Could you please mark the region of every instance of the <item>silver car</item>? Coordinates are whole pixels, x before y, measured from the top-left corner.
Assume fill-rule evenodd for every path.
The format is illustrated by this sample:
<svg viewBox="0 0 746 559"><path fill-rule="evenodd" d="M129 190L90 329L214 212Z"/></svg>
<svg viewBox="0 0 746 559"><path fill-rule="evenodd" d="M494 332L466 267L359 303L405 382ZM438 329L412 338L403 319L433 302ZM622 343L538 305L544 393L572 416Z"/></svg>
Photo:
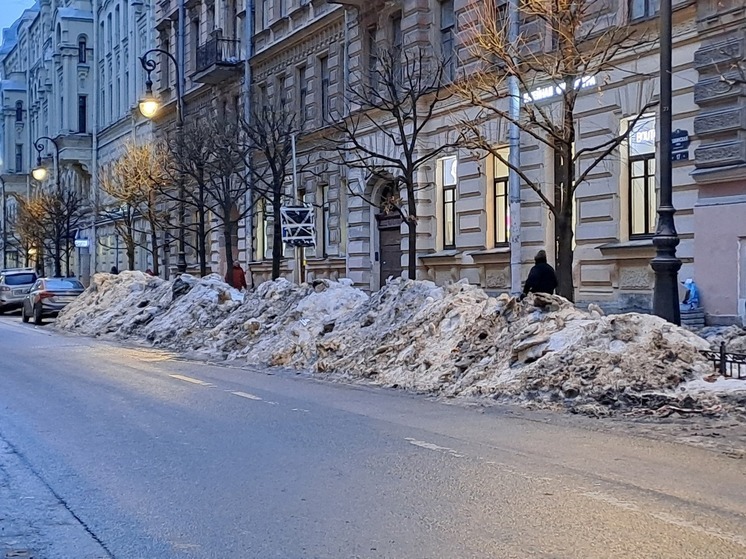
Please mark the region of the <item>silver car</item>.
<svg viewBox="0 0 746 559"><path fill-rule="evenodd" d="M36 273L31 269L19 269L15 270L7 269L0 271L0 314L12 310L21 308L25 297L29 290L37 279Z"/></svg>
<svg viewBox="0 0 746 559"><path fill-rule="evenodd" d="M27 323L32 317L36 325L41 325L44 317L55 316L86 289L78 280L71 278L39 278L24 297L21 312L22 322Z"/></svg>

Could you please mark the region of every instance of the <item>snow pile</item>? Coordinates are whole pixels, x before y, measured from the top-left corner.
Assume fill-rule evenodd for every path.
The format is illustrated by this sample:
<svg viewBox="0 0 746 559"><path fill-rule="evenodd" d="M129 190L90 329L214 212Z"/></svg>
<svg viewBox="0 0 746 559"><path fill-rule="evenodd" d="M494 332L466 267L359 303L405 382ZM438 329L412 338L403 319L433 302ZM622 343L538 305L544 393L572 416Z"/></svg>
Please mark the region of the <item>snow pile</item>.
<svg viewBox="0 0 746 559"><path fill-rule="evenodd" d="M343 279L338 282L323 279L298 286L282 278L272 282L262 283L256 290L248 294L244 305L227 319L206 334L207 340L203 352L229 359L245 358L253 362L308 368L316 359L316 339L334 326L335 321L349 314L369 299L366 293L351 286L352 281Z"/></svg>
<svg viewBox="0 0 746 559"><path fill-rule="evenodd" d="M479 288L462 283L440 288L428 282L395 281L386 286L318 342L320 358L314 369L347 377L365 377L383 385L448 395L490 395L494 398L522 399L546 406L562 405L578 412L598 415L631 408L659 408L665 405L685 405L672 390L684 382L711 373L711 367L698 351L707 348L707 342L683 328L676 327L657 317L638 314L603 316L598 311L582 312L561 297L538 295L521 302L508 296L490 298ZM715 404L703 395L685 403L702 410Z"/></svg>
<svg viewBox="0 0 746 559"><path fill-rule="evenodd" d="M170 282L135 271L125 271L117 275L96 274L87 290L60 313L56 324L58 328L93 336L106 335L121 338L137 337L146 339L152 343L180 350L190 349L201 343L204 329L211 328L223 320L227 314L240 305L243 298L241 293L227 285L215 274L199 279L183 273L176 282Z"/></svg>
<svg viewBox="0 0 746 559"><path fill-rule="evenodd" d="M739 353L746 354L746 329L738 326L728 326L726 327L718 326L707 327L698 332L701 337L707 340L713 350L719 350L721 342L726 342L726 351L733 353Z"/></svg>
<svg viewBox="0 0 746 559"><path fill-rule="evenodd" d="M652 315L630 314L604 316L595 305L583 312L561 297L536 294L521 302L506 295L494 298L465 282L440 287L428 281L393 280L370 297L347 281L320 280L298 286L283 279L265 283L243 295L214 275L199 279L184 275L173 284L135 271L118 275L98 274L89 289L59 316L58 327L80 333L138 339L173 350L195 352L210 358L311 369L332 378L361 379L379 384L448 396L485 396L545 407L561 407L579 413L601 416L619 412L650 413L715 413L721 409L720 388L701 381L712 374L712 366L699 352L709 346L703 338ZM734 405L744 408L738 395ZM739 389L728 384L729 393Z"/></svg>

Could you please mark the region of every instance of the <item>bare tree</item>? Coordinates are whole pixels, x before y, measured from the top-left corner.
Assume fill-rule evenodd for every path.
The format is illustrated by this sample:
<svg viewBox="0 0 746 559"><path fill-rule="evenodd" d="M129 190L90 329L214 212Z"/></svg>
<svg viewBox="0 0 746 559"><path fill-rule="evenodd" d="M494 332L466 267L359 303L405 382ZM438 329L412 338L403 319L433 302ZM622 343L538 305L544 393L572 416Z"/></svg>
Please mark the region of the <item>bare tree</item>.
<svg viewBox="0 0 746 559"><path fill-rule="evenodd" d="M375 70L348 88L348 98L353 109L349 115L340 117L332 126L333 133L328 137L341 163L348 167L363 170L369 176L385 177L392 182L392 195L385 201L386 209L400 214L408 229L408 277L416 279L417 257L417 191L430 188L430 184L419 184L417 178L418 172L443 152L458 145L461 139L458 134L448 139L440 138L435 142L428 141L432 121L440 107L453 96L447 71L449 61L441 61L419 48L405 51L380 49L377 53L378 63ZM359 196L372 206L378 207L378 201L365 199L362 193L350 191L351 195Z"/></svg>
<svg viewBox="0 0 746 559"><path fill-rule="evenodd" d="M167 160L166 173L170 180L163 183L160 190L161 194L177 204L183 202L185 206L193 209L196 216L195 221L185 224L185 228L194 233L195 243L185 239L185 243L193 248L197 254L201 277L207 275L207 237L209 230L207 221L206 188L209 180L207 168L212 148L211 127L202 118L185 124L179 134L170 134L166 140ZM184 180L184 199L179 201L179 189L175 185ZM175 226L169 213L169 225Z"/></svg>
<svg viewBox="0 0 746 559"><path fill-rule="evenodd" d="M133 270L135 266L135 247L140 246L139 237L144 232L142 225L147 224L150 245L142 246L152 254L154 275L159 275L159 233L165 226L164 201L159 188L166 183L165 170L166 159L162 149L153 144L138 145L130 143L125 146L123 153L110 168L101 172L101 189L117 203L114 207L107 208L104 212L114 223L117 232L125 243L129 269Z"/></svg>
<svg viewBox="0 0 746 559"><path fill-rule="evenodd" d="M79 193L74 189L55 186L48 189L42 189L29 200L19 198L19 209L21 230L29 232L31 241L40 243L40 247L52 259L55 276L62 276L62 264L64 259L66 265L65 274L70 275L70 254L73 246L70 242L73 232L78 229L84 219L89 213L89 209L84 203Z"/></svg>
<svg viewBox="0 0 746 559"><path fill-rule="evenodd" d="M604 10L605 3L592 0L523 0L518 3L521 32L516 41L509 41L505 12L496 9L493 2L476 3L465 33L471 56L476 60L458 86L459 92L478 110L464 123L471 147L487 152L516 172L544 203L554 219L557 256L558 294L574 301L573 268L573 196L578 187L587 180L593 171L623 143L637 122L655 103L650 100L641 100L627 130L599 138L595 144L575 149L578 125L576 103L583 90L602 84L607 74L616 70L618 59L651 44L641 26L613 26ZM485 131L485 124L495 120L516 124L526 139L549 148L555 155L554 184L548 188L537 178L510 164ZM507 85L509 76L515 76L522 92L523 101L519 118L511 118L507 101L510 95Z"/></svg>
<svg viewBox="0 0 746 559"><path fill-rule="evenodd" d="M287 200L292 201L292 196L286 192L286 179L292 174L292 150L293 138L298 132L295 115L287 107L279 98L273 107L260 101L248 119L242 124L252 159L248 167L253 185L253 194L271 205L273 218L272 279L277 279L280 275L280 265L283 251L280 211L282 204Z"/></svg>
<svg viewBox="0 0 746 559"><path fill-rule="evenodd" d="M25 266L31 265L32 250L41 250L43 246L43 231L41 225L44 213L44 209L41 203L38 199L28 199L22 195L14 193L15 198L18 206L18 210L8 230L12 233L12 242L23 254Z"/></svg>
<svg viewBox="0 0 746 559"><path fill-rule="evenodd" d="M228 272L232 269L234 261L233 254L233 235L238 231L238 222L253 210L253 204L246 203L246 196L250 189L249 170L249 155L251 148L247 140L244 128L235 115L231 113L223 117L214 119L205 124L210 141L206 150L205 167L205 203L215 216L224 238L225 254Z"/></svg>

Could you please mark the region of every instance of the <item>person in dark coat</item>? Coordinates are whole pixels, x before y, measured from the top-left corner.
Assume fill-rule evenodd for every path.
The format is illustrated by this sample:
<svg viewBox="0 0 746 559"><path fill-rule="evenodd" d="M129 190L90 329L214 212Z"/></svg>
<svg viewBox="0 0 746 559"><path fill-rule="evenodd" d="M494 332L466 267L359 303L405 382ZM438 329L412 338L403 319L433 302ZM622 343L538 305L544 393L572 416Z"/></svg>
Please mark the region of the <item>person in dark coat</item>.
<svg viewBox="0 0 746 559"><path fill-rule="evenodd" d="M117 267L116 266L112 266L110 270L110 273L114 275L117 275L119 272Z"/></svg>
<svg viewBox="0 0 746 559"><path fill-rule="evenodd" d="M545 250L540 250L535 257L535 265L532 267L526 280L521 298L525 297L529 293L540 293L553 294L558 285L555 271L552 266L547 263L547 258Z"/></svg>
<svg viewBox="0 0 746 559"><path fill-rule="evenodd" d="M229 270L225 277L226 283L233 287L237 289L246 289L247 285L245 273L238 262L234 262L232 270Z"/></svg>

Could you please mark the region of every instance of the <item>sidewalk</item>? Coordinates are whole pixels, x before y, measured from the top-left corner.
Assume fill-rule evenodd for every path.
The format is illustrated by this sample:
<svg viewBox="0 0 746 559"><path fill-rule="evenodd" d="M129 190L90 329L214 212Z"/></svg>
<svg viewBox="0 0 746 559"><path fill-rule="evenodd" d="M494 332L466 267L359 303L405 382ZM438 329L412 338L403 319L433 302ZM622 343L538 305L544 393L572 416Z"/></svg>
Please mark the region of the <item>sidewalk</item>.
<svg viewBox="0 0 746 559"><path fill-rule="evenodd" d="M111 556L93 537L46 485L42 479L31 470L27 464L0 435L0 558L35 559L107 559Z"/></svg>

